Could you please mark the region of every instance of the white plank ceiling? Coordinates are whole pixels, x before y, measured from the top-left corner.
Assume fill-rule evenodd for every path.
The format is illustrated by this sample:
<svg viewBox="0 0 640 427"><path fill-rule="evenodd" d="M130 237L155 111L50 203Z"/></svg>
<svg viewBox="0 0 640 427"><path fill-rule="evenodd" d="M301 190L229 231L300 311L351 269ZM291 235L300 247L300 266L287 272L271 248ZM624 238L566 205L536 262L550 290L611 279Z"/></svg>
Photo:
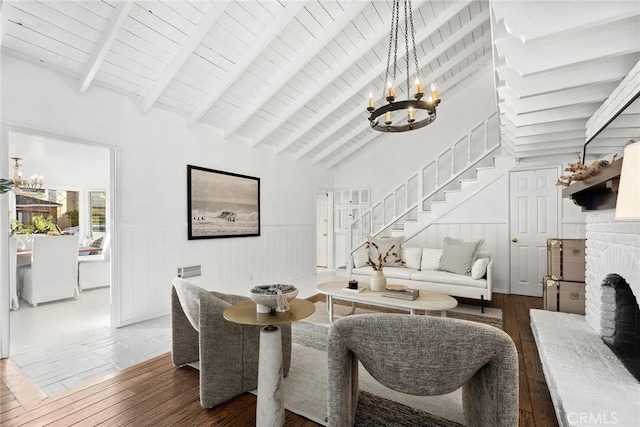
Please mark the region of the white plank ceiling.
<svg viewBox="0 0 640 427"><path fill-rule="evenodd" d="M3 2L3 52L75 78L80 95L96 84L135 98L143 114L153 108L165 108L183 116L188 125L201 122L250 139L252 146L268 145L278 154L286 153L331 168L385 135L369 129L366 110L368 92L379 94L376 103L381 103L391 11L391 1L285 0L276 1L168 0L146 1L94 0L24 0ZM615 2L614 8L604 7L612 2L570 2L580 13L572 9L543 17L528 11L543 2L497 2L490 13L489 1L415 0L413 10L420 71L426 83L435 82L442 97L487 65L495 66L504 145L521 158L554 151L575 153L584 142L584 123L638 59L638 2ZM396 97L406 98L400 87Z"/></svg>

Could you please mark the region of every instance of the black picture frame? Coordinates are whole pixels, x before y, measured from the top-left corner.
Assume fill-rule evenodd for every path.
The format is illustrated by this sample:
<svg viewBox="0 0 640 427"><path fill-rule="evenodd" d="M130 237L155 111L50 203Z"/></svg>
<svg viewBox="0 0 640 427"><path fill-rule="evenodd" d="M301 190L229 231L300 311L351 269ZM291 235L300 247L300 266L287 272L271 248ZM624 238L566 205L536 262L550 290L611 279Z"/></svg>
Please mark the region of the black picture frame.
<svg viewBox="0 0 640 427"><path fill-rule="evenodd" d="M188 224L188 240L239 237L260 236L260 178L191 165L187 165Z"/></svg>

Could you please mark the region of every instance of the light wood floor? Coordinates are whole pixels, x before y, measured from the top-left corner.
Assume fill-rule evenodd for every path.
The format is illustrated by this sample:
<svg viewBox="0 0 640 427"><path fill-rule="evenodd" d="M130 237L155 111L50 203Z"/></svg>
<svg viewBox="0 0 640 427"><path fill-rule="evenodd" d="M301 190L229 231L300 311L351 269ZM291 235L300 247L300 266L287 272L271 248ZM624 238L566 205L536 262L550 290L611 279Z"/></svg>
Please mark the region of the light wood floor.
<svg viewBox="0 0 640 427"><path fill-rule="evenodd" d="M230 426L255 426L255 396L247 393L227 403L210 410L202 409L199 404L197 371L189 368L174 368L168 353L119 372L110 375L94 383L47 398L10 359L0 360L0 425L5 426L39 425L68 426L78 423L82 426L104 425L109 426L132 425L138 426L203 425ZM518 349L520 365L520 426L558 426L530 327L528 312L530 308L540 308L542 303L540 298L495 294L491 306L503 309L504 329L514 340ZM317 424L287 411L286 426L316 426Z"/></svg>

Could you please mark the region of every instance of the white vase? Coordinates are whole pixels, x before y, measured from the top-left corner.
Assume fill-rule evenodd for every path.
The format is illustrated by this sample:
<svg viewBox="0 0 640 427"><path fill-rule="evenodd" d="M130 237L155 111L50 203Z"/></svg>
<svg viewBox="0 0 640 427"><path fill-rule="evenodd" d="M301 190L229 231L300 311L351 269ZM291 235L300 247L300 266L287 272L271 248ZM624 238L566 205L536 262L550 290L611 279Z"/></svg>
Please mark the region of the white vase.
<svg viewBox="0 0 640 427"><path fill-rule="evenodd" d="M370 290L376 292L380 292L384 290L386 286L387 282L386 278L381 270L374 270L373 274L370 280Z"/></svg>

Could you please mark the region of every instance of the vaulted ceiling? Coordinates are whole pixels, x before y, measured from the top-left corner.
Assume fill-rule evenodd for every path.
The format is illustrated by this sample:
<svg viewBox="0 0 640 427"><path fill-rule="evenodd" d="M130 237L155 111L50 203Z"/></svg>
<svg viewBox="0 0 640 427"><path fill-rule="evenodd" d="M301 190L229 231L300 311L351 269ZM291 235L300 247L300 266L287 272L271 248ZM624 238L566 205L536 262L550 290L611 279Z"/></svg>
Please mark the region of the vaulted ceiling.
<svg viewBox="0 0 640 427"><path fill-rule="evenodd" d="M277 154L285 153L331 168L383 135L369 128L366 111L368 92L377 93L376 102L382 103L391 11L391 1L284 0L276 1L169 0L159 1L77 0L5 1L2 8L3 52L77 79L77 91L83 95L95 84L135 98L143 114L154 108L165 108L183 116L189 125L201 122L249 139L252 146L271 146ZM612 2L582 1L580 10L597 5L593 13L574 14L564 8L561 14L531 15L526 5L539 2L496 2L491 14L488 1L413 1L413 10L419 66L425 83L435 82L442 96L494 61L504 146L521 157L553 152L575 152L584 142L584 123L638 59L638 28L638 2L613 2L622 6L604 7ZM399 86L397 98L406 98ZM403 69L399 69L399 80L404 79Z"/></svg>

